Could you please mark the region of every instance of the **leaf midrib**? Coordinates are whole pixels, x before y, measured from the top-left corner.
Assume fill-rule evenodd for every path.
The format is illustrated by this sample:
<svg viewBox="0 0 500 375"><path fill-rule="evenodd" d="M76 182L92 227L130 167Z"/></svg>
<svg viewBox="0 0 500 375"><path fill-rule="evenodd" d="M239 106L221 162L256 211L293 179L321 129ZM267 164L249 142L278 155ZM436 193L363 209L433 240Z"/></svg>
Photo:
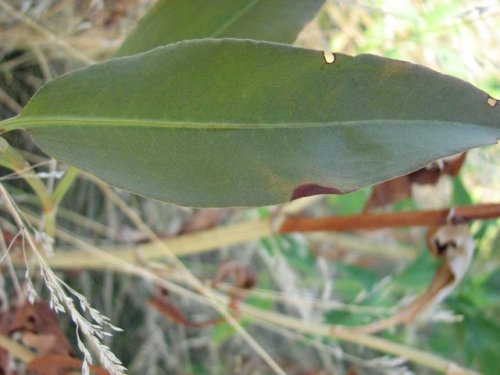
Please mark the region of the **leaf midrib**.
<svg viewBox="0 0 500 375"><path fill-rule="evenodd" d="M396 120L392 119L377 119L344 121L312 122L261 123L216 122L178 121L167 121L144 119L136 120L115 118L111 119L95 118L86 118L84 119L72 117L43 117L41 116L37 119L25 119L16 117L0 122L0 126L7 130L18 128L29 128L30 126L45 127L73 126L114 127L118 126L123 127L143 127L181 129L198 129L203 130L207 129L222 130L254 129L305 128L339 127L346 126L368 126L372 124L382 123L388 125L395 125L403 123L440 125L441 124L457 124L469 126L485 127L489 128L489 126L480 124L441 120L401 119Z"/></svg>

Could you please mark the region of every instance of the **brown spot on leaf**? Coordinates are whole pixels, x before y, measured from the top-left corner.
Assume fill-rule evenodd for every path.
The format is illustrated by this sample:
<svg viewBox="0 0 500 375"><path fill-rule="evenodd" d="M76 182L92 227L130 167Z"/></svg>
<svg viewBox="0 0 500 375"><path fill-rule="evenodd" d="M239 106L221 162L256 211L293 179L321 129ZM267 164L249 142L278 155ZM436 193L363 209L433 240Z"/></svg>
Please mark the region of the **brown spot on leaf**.
<svg viewBox="0 0 500 375"><path fill-rule="evenodd" d="M327 187L319 185L312 183L308 184L304 184L299 186L293 190L290 201L296 199L314 195L325 194L342 194L342 191L334 187Z"/></svg>

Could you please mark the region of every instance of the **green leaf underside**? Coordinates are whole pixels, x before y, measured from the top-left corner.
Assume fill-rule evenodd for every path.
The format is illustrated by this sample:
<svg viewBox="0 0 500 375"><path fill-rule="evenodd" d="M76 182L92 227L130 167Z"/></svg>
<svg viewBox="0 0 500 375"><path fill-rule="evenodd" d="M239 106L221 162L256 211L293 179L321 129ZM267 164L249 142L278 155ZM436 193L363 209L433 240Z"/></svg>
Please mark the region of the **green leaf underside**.
<svg viewBox="0 0 500 375"><path fill-rule="evenodd" d="M305 24L313 18L323 4L324 0L222 0L213 1L201 0L159 0L143 19L139 23L136 29L130 34L117 52L117 56L131 55L149 50L155 47L190 39L231 37L236 38L261 40L292 44Z"/></svg>
<svg viewBox="0 0 500 375"><path fill-rule="evenodd" d="M349 56L336 54L334 63L327 64L322 52L269 43L230 39L214 40L206 39L176 43L134 56L115 59L67 74L53 81L40 90L19 116L3 123L0 127L29 129L40 146L52 156L90 172L119 187L150 197L188 206L210 207L267 205L287 201L291 198L325 192L348 192L418 169L430 161L481 145L495 143L500 134L500 106L490 107L488 95L467 83L416 65L369 55Z"/></svg>

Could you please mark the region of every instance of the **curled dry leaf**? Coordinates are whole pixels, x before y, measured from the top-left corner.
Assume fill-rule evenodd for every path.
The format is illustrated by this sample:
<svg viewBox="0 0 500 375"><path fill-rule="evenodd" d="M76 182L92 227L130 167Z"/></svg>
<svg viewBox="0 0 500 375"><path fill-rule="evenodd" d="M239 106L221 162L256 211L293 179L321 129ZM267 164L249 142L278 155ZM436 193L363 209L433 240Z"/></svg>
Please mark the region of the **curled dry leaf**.
<svg viewBox="0 0 500 375"><path fill-rule="evenodd" d="M26 346L34 348L40 355L51 354L71 355L72 351L71 347L64 333L60 328L57 315L46 303L39 301L32 304L26 302L17 308L8 327L8 333L12 334L17 332L21 334L22 341Z"/></svg>
<svg viewBox="0 0 500 375"><path fill-rule="evenodd" d="M450 269L447 271L453 275L453 281L445 288L441 289L434 303L439 303L447 297L464 277L472 261L474 250L474 243L467 224L450 225L446 225L430 230L427 239L431 253L436 257L441 258L445 261L441 267L446 266Z"/></svg>
<svg viewBox="0 0 500 375"><path fill-rule="evenodd" d="M441 176L446 175L453 177L457 175L465 161L467 152L464 153L453 155L449 157L443 158L429 164L425 167L410 174L412 183L421 184L430 184L435 185Z"/></svg>
<svg viewBox="0 0 500 375"><path fill-rule="evenodd" d="M422 313L432 306L436 305L443 301L454 289L463 278L469 267L472 260L474 249L473 239L466 224L462 224L456 225L448 224L435 228L431 229L427 238L431 254L443 260L442 264L437 271L426 291L413 300L410 304L391 317L367 325L354 328L357 332L368 333L374 333L394 326L401 323L410 324Z"/></svg>
<svg viewBox="0 0 500 375"><path fill-rule="evenodd" d="M222 318L218 318L205 321L201 322L193 322L186 318L185 316L170 299L168 290L159 287L153 296L148 302L152 306L157 310L165 317L175 323L185 327L192 328L201 328L214 325L222 321Z"/></svg>
<svg viewBox="0 0 500 375"><path fill-rule="evenodd" d="M411 182L410 175L406 175L390 180L389 180L375 186L372 191L370 196L365 205L364 210L365 212L377 207L381 207L400 200L411 197Z"/></svg>
<svg viewBox="0 0 500 375"><path fill-rule="evenodd" d="M372 191L371 195L365 204L364 211L383 206L412 196L412 190L411 188L413 184L426 185L435 185L444 174L453 177L457 175L464 162L467 154L463 153L444 158L429 164L425 167L418 170L407 175L401 176L394 179L383 182L375 186Z"/></svg>
<svg viewBox="0 0 500 375"><path fill-rule="evenodd" d="M69 356L58 354L48 354L36 358L27 364L27 371L31 373L33 372L39 375L66 375L72 370L80 370L82 367L82 361L78 359ZM96 375L110 375L110 373L104 369L94 366L89 366L90 372Z"/></svg>

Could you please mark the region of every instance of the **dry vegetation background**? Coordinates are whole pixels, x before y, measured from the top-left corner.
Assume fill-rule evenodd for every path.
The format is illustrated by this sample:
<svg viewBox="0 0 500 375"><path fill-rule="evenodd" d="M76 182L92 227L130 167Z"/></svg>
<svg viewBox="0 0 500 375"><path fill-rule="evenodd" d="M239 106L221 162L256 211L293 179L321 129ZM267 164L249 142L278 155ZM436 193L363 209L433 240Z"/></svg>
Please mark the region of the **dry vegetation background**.
<svg viewBox="0 0 500 375"><path fill-rule="evenodd" d="M426 253L423 228L352 234L291 235L257 240L181 257L184 264L206 284L214 278L222 262L235 261L248 266L256 273L257 283L245 302L259 310L290 316L310 326L326 323L360 324L392 312L401 300L424 289L436 266ZM433 1L330 1L298 38L297 45L352 54L373 53L418 63L466 80L500 98L500 2L492 1L437 0ZM67 283L87 297L91 304L126 331L105 338L105 342L133 374L268 374L273 373L258 354L227 322L197 328L164 316L149 302L156 289L147 277L132 276L115 264L114 271L86 265L90 255L71 259L72 270L53 268ZM0 0L0 119L15 115L42 84L70 70L109 58L154 1L96 0ZM383 334L383 338L416 347L487 374L500 374L497 356L500 352L500 252L499 220L471 224L477 247L477 256L468 277L455 293L437 312L410 328L401 328ZM188 209L144 199L121 191L113 191L83 174L68 193L58 214L58 226L100 248L123 248L149 241L151 231L161 239L270 216L275 208L207 210ZM274 324L245 318L240 323L263 350L288 374L433 374L432 370L363 346L297 333ZM388 206L388 210L446 207L461 204L500 201L500 148L493 146L470 152L458 178L442 177L437 185L414 187L414 197ZM204 303L202 296L185 294L186 282L168 259L143 260L138 256L140 267L179 286L168 298L190 322L203 322L219 316ZM293 212L305 212L313 216L354 214L361 211L370 189L347 195L315 198L287 207ZM39 215L39 205L28 187L17 177L2 169L0 180L32 223ZM34 166L35 173L61 171L66 167L46 158L24 133L9 134L9 139ZM0 224L4 238L11 238L19 231L7 211L5 201L0 201ZM2 306L15 295L15 284L5 268L0 278ZM33 268L30 275L40 297L47 300L46 280ZM77 353L74 329L67 315L60 315L61 324ZM76 250L70 238L58 238L55 249L59 252ZM20 262L14 271L21 288L25 283L25 270ZM137 227L130 218L138 214L148 229ZM45 183L53 187L57 174L51 173ZM116 195L126 203L125 211L115 204Z"/></svg>

